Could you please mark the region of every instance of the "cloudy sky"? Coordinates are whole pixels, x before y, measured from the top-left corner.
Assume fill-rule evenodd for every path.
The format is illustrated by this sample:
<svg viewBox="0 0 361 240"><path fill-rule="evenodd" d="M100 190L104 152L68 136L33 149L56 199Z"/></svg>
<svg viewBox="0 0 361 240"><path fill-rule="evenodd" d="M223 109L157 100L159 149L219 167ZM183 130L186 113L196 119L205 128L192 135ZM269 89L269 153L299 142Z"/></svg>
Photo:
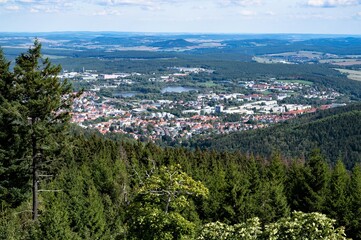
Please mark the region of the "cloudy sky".
<svg viewBox="0 0 361 240"><path fill-rule="evenodd" d="M210 33L317 33L340 34L361 34L361 0L0 0L0 32L38 32L61 31L110 31L143 32L187 32Z"/></svg>

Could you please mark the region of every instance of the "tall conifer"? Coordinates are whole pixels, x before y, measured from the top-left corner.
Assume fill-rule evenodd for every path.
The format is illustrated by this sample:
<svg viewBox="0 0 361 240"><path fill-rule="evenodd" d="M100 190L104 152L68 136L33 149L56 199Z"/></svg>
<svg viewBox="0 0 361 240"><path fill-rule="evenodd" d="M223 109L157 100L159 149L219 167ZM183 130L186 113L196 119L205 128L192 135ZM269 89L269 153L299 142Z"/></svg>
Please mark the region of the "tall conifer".
<svg viewBox="0 0 361 240"><path fill-rule="evenodd" d="M349 190L350 201L349 205L350 211L348 216L347 217L349 223L346 227L346 231L349 237L351 237L354 239L361 239L361 222L360 218L361 214L361 167L360 165L356 165L353 170L352 174L351 179Z"/></svg>
<svg viewBox="0 0 361 240"><path fill-rule="evenodd" d="M349 209L349 201L348 188L350 181L349 175L341 159L340 158L337 162L330 178L329 191L326 198L326 211L329 217L338 220L338 224L343 225L345 224L345 217Z"/></svg>
<svg viewBox="0 0 361 240"><path fill-rule="evenodd" d="M306 163L305 174L305 181L304 181L306 192L304 192L304 199L307 204L306 212L320 212L324 210L324 206L326 198L327 190L328 185L330 177L330 170L325 160L320 151L317 149L312 151L308 160Z"/></svg>
<svg viewBox="0 0 361 240"><path fill-rule="evenodd" d="M17 160L30 163L32 183L33 201L33 220L37 219L38 215L38 185L40 180L39 176L43 171L47 171L54 166L53 164L63 150L62 147L64 132L69 121L70 117L69 113L72 101L70 85L66 81L60 82L58 76L62 67L52 65L48 58L44 59L41 54L41 45L36 39L34 44L27 52L20 55L16 60L10 88L11 90L8 99L12 101L17 108L17 114L16 123L19 127L17 129L13 128L11 136L17 136L22 147L22 155Z"/></svg>
<svg viewBox="0 0 361 240"><path fill-rule="evenodd" d="M26 173L28 166L24 160L24 156L26 153L26 145L22 143L22 137L25 132L23 120L21 103L16 100L16 94L14 91L14 76L9 69L10 63L5 58L2 51L0 49L0 202L2 206L9 206L14 207L20 204L24 199L27 187L27 183L29 179Z"/></svg>

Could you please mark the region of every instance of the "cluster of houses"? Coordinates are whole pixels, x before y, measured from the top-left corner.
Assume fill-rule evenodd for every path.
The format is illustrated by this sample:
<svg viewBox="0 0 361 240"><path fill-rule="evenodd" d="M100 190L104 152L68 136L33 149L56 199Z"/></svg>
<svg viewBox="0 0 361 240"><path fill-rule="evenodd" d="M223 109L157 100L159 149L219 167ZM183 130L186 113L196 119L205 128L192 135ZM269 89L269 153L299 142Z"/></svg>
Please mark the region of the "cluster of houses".
<svg viewBox="0 0 361 240"><path fill-rule="evenodd" d="M179 139L186 139L199 134L224 133L266 127L270 124L275 123L289 119L304 113L316 111L316 109L309 105L289 104L280 104L275 100L262 100L246 102L242 105L235 107L226 107L222 105L217 105L213 107L201 105L205 98L204 94L197 97L200 101L185 102L181 101L160 100L133 102L133 108L126 110L121 109L114 104L111 99L103 100L94 92L84 92L80 98L75 100L73 110L72 121L86 128L93 128L98 129L101 133L114 132L127 134L137 139L147 136L146 137L151 140L163 139L166 136L170 139L174 140ZM181 104L191 109L182 111L183 116L176 116L165 109L175 108ZM228 121L223 117L231 114L239 115L239 120L235 121Z"/></svg>
<svg viewBox="0 0 361 240"><path fill-rule="evenodd" d="M286 120L305 113L312 112L317 110L314 106L302 104L287 104L284 100L292 96L333 100L341 95L331 89L320 91L310 83L299 81L282 81L275 79L271 79L260 81L250 81L240 82L241 86L250 94L236 93L216 93L211 91L204 93L194 92L196 100L186 101L181 99L169 100L162 99L144 100L138 99L133 94L130 102L126 96L103 97L99 93L99 89L116 87L122 84L133 84L133 78L141 75L137 73L127 73L99 74L95 71L84 71L80 73L66 72L60 77L65 78L79 79L93 83L93 87L82 94L82 96L74 101L72 121L85 128L97 128L101 133L114 132L127 134L137 139L145 137L151 140L163 139L178 140L186 139L200 134L223 133L266 127L271 124ZM173 67L176 73L167 74L148 79L150 81L171 82L181 76L185 76L191 73L213 72L202 68L193 68ZM334 106L332 105L323 105L322 109ZM226 118L231 115L237 115L237 118ZM182 111L173 111L181 108Z"/></svg>

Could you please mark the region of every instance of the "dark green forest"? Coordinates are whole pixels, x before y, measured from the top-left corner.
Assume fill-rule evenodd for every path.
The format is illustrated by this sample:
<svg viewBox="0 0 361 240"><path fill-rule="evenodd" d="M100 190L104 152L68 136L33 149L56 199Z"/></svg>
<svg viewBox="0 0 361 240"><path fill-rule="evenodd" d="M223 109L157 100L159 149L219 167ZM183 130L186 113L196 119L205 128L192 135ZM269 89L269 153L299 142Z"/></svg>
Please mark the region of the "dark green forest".
<svg viewBox="0 0 361 240"><path fill-rule="evenodd" d="M208 148L224 151L239 151L245 153L253 153L264 157L269 156L272 152L279 151L284 156L289 158L293 157L304 158L311 149L315 148L319 148L330 164L334 165L340 157L348 169L352 169L354 165L360 163L361 155L359 142L361 141L361 104L356 103L343 107L339 107L309 114L263 129L233 133L226 135L211 136L206 139L197 139L190 143L193 147Z"/></svg>
<svg viewBox="0 0 361 240"><path fill-rule="evenodd" d="M347 170L344 163L348 162L348 156L340 155L333 166L329 165L330 159L318 149L306 151L303 157L290 159L281 151L276 150L262 156L238 151L223 151L161 147L153 144L123 140L121 136L108 136L82 129L69 123L71 101L78 96L72 94L70 86L67 82L60 82L56 76L60 71L60 66L55 66L41 56L41 44L35 41L34 46L16 58L14 70L9 70L10 63L0 54L0 239L326 239L361 238L361 166L355 162L351 170ZM352 111L343 114L358 114Z"/></svg>
<svg viewBox="0 0 361 240"><path fill-rule="evenodd" d="M69 145L61 165L54 176L40 180L40 189L55 190L40 192L39 219L34 223L31 218L29 189L24 191L22 200L10 205L9 198L2 193L1 231L3 239L169 239L195 239L200 233L204 224L215 222L231 225L242 223L255 218L259 219L259 228L262 229L269 224L290 216L293 211L301 211L305 213L320 212L337 221L334 226L344 226L348 237L359 238L361 226L360 213L361 169L358 164L349 173L340 159L333 169L326 163L326 159L316 150L309 154L306 159L285 160L277 152L268 158L249 156L238 153L220 153L213 151L191 151L180 148L161 148L151 144L116 142L94 133L86 133L79 129L69 140ZM157 191L174 191L179 192L185 191L183 196L174 196L165 212L166 198ZM8 192L17 191L17 188L8 188ZM269 238L260 234L256 239ZM170 170L171 175L178 178L173 180L168 175Z"/></svg>

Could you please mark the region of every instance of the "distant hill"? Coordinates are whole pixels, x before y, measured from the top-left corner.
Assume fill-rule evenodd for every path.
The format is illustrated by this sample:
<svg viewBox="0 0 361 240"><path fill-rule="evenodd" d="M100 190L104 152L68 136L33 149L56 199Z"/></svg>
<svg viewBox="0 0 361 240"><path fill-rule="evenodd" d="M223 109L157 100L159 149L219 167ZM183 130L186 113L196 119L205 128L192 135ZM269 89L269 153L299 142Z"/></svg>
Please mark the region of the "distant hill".
<svg viewBox="0 0 361 240"><path fill-rule="evenodd" d="M198 45L198 44L187 41L183 39L177 39L173 40L169 40L156 42L149 44L149 46L163 48L163 49L168 48L180 48L194 46Z"/></svg>
<svg viewBox="0 0 361 240"><path fill-rule="evenodd" d="M100 45L119 45L125 47L129 47L140 46L144 44L145 40L136 36L132 37L124 36L98 36L100 37L93 38L90 42L90 43Z"/></svg>
<svg viewBox="0 0 361 240"><path fill-rule="evenodd" d="M253 153L268 157L272 152L277 151L281 152L285 157L302 157L315 148L320 148L322 152L332 164L337 160L337 158L342 157L348 169L352 168L354 164L361 162L361 104L355 104L349 106L336 108L318 112L311 114L302 116L296 119L284 122L265 129L261 129L234 133L226 135L220 135L205 139L195 142L193 146L227 151L229 150Z"/></svg>
<svg viewBox="0 0 361 240"><path fill-rule="evenodd" d="M277 53L299 51L316 51L334 54L343 55L356 55L361 54L361 37L338 37L336 38L324 38L308 39L300 41L295 41L283 39L246 39L228 40L221 42L226 46L225 49L230 49L253 55L257 55Z"/></svg>

